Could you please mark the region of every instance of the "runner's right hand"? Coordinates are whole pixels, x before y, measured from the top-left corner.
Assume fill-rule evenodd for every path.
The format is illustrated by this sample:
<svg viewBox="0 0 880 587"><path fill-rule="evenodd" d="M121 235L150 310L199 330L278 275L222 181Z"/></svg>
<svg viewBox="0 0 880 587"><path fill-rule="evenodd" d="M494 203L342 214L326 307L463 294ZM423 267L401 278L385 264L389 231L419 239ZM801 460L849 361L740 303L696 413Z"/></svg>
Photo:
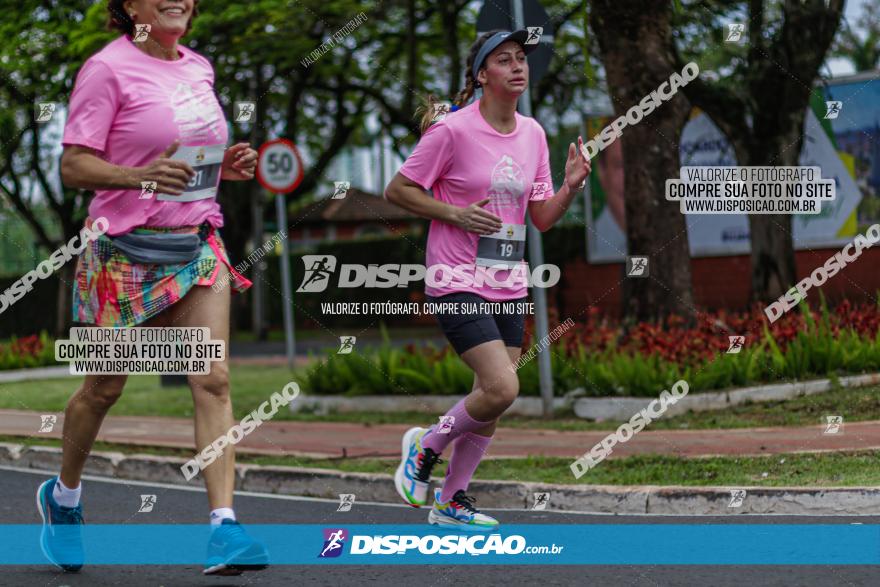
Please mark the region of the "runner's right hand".
<svg viewBox="0 0 880 587"><path fill-rule="evenodd" d="M153 161L145 166L137 168L138 189L144 181L157 181L156 193L163 193L173 195L182 195L190 180L195 174L191 166L185 161L170 159L180 146L180 140L175 140L170 146Z"/></svg>
<svg viewBox="0 0 880 587"><path fill-rule="evenodd" d="M492 198L484 198L484 199L464 207L459 208L456 216L456 220L455 224L461 229L481 235L489 235L494 233L501 229L502 225L501 219L483 208Z"/></svg>

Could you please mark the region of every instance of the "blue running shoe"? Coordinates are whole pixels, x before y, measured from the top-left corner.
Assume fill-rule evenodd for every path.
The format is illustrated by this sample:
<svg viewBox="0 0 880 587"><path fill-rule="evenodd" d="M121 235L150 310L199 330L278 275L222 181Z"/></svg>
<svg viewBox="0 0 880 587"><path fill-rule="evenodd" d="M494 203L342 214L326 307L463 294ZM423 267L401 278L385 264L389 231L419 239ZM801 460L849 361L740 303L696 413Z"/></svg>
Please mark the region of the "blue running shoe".
<svg viewBox="0 0 880 587"><path fill-rule="evenodd" d="M213 531L210 538L207 551L207 563L203 571L204 575L237 575L246 570L258 570L265 569L268 565L268 553L266 547L260 542L253 539L246 534L242 526L236 521L226 517Z"/></svg>
<svg viewBox="0 0 880 587"><path fill-rule="evenodd" d="M396 471L394 479L397 492L408 505L415 507L420 507L426 504L431 472L435 464L441 461L438 454L431 449L422 447L421 440L429 431L415 426L406 432L402 440L402 455L401 462Z"/></svg>
<svg viewBox="0 0 880 587"><path fill-rule="evenodd" d="M43 521L41 535L41 547L44 554L53 564L66 572L78 572L84 564L84 553L82 541L82 526L84 522L81 505L71 508L59 505L53 498L53 492L57 481L57 477L46 481L39 486L36 495L36 503L38 511Z"/></svg>
<svg viewBox="0 0 880 587"><path fill-rule="evenodd" d="M441 489L436 489L434 503L428 518L428 523L460 530L474 532L488 532L499 528L499 522L495 519L478 511L474 505L475 499L465 494L463 490L459 490L448 502L441 502Z"/></svg>

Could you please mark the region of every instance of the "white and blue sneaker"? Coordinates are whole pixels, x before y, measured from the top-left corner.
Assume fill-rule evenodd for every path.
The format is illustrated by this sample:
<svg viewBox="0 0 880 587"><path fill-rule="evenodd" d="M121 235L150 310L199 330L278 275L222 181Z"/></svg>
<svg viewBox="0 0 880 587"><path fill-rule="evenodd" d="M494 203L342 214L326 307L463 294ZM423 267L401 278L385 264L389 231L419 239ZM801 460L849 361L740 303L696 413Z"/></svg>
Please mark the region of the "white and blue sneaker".
<svg viewBox="0 0 880 587"><path fill-rule="evenodd" d="M423 447L421 441L429 430L417 427L413 427L405 433L402 440L402 455L401 462L395 473L394 479L397 492L408 505L415 507L426 506L431 472L435 464L441 461L438 454L431 449Z"/></svg>
<svg viewBox="0 0 880 587"><path fill-rule="evenodd" d="M247 570L258 570L265 569L268 565L268 553L266 547L246 534L240 523L230 518L224 518L220 525L214 528L209 541L207 552L207 562L203 571L204 575L238 575Z"/></svg>
<svg viewBox="0 0 880 587"><path fill-rule="evenodd" d="M84 522L81 505L72 508L59 505L53 498L54 489L57 481L56 477L43 482L39 487L36 494L36 503L38 511L43 521L41 535L41 548L45 556L56 566L66 572L77 572L84 564L84 553L82 541L82 526Z"/></svg>
<svg viewBox="0 0 880 587"><path fill-rule="evenodd" d="M475 498L466 495L463 490L458 490L448 502L441 502L441 489L435 490L434 503L428 517L429 524L437 525L472 532L489 532L499 528L499 522L495 519L478 511L474 506Z"/></svg>

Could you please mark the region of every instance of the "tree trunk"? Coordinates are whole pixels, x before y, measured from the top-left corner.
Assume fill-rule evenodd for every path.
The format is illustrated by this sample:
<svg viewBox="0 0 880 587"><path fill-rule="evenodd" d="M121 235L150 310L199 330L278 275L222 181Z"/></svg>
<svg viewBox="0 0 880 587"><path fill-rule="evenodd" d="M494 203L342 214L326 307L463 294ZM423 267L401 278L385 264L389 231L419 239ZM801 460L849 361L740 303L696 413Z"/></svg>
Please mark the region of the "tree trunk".
<svg viewBox="0 0 880 587"><path fill-rule="evenodd" d="M810 1L786 0L782 3L782 21L772 23L772 34L767 33L768 12L765 0L750 0L748 7L748 45L745 51L746 65L738 68L722 83L700 78L692 81L684 89L692 103L706 112L733 146L740 166L797 166L803 140L804 117L816 77L837 30L845 0ZM751 251L751 301L768 303L776 299L796 283L791 214L781 215L749 215ZM678 58L678 65L683 65L683 59Z"/></svg>
<svg viewBox="0 0 880 587"><path fill-rule="evenodd" d="M796 268L792 232L792 216L788 214L748 214L751 250L750 249L751 285L750 302L770 302L777 299L796 283ZM800 119L800 126L794 126L782 135L775 137L755 137L747 153L737 154L744 159L739 165L772 166L797 166L802 143L801 129L803 124L803 114L795 117Z"/></svg>
<svg viewBox="0 0 880 587"><path fill-rule="evenodd" d="M250 268L254 285L249 292L251 297L252 311L251 329L256 341L263 341L267 340L265 293L265 278L260 261ZM252 126L252 144L258 149L266 140L267 135L266 130L267 100L265 96L266 88L261 65L257 64L255 68L255 95L258 96L256 104L257 123ZM263 188L257 181L248 182L250 189L250 216L252 224L252 232L251 236L253 249L258 249L263 243L263 227L264 203Z"/></svg>
<svg viewBox="0 0 880 587"><path fill-rule="evenodd" d="M221 230L222 236L230 262L233 267L245 260L247 256L246 250L252 227L250 203L251 191L257 182L255 180L248 182L225 182L219 197L224 217L224 226ZM232 295L230 323L230 333L249 327L251 321L248 309L249 294ZM252 147L256 149L260 146L252 143ZM244 275L250 275L250 271L245 270ZM241 140L247 140L246 136Z"/></svg>
<svg viewBox="0 0 880 587"><path fill-rule="evenodd" d="M446 45L446 52L450 62L448 87L447 92L448 99L452 99L459 90L459 86L462 68L458 34L459 8L457 2L442 2L439 7L445 35Z"/></svg>
<svg viewBox="0 0 880 587"><path fill-rule="evenodd" d="M665 180L679 177L679 140L690 106L683 94L679 94L643 118L638 124L624 128L621 138L625 170L624 189L628 255L648 256L649 278L624 278L624 315L640 320L656 320L675 313L692 321L695 311L692 292L689 248L685 219L676 203L665 201ZM647 3L636 0L597 0L594 4L592 27L598 40L606 73L608 88L615 110L615 117L625 115L626 111L652 92L675 71L670 22L670 2Z"/></svg>
<svg viewBox="0 0 880 587"><path fill-rule="evenodd" d="M56 316L54 337L58 338L67 338L71 324L71 307L72 303L71 294L77 261L76 257L57 270L58 283L58 287L56 295Z"/></svg>

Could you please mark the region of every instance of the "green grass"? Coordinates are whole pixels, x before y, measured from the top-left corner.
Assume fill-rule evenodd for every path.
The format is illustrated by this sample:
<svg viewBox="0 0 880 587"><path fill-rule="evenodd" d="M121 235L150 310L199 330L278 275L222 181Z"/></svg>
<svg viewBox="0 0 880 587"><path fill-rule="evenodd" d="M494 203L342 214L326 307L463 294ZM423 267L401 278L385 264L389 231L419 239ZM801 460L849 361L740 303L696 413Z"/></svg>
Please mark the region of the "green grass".
<svg viewBox="0 0 880 587"><path fill-rule="evenodd" d="M192 397L188 387L160 387L158 375L130 376L121 397L112 409L111 414L132 416L141 415L179 417L193 417ZM290 381L302 381L285 366L247 366L234 366L230 371L235 416L238 420L268 399L274 391L279 391ZM81 377L0 384L0 409L12 409L42 411L63 411L68 399L82 383ZM283 417L287 410L280 410L277 417Z"/></svg>
<svg viewBox="0 0 880 587"><path fill-rule="evenodd" d="M880 473L876 466L880 450L848 453L792 454L756 457L721 457L686 459L668 456L649 455L610 459L602 462L578 480L574 479L569 467L571 459L535 457L511 460L501 459L485 461L480 466L477 478L571 484L629 485L741 486L874 486L880 483Z"/></svg>
<svg viewBox="0 0 880 587"><path fill-rule="evenodd" d="M772 402L750 403L715 411L690 413L675 417L658 419L649 425L650 430L703 429L817 425L823 423L826 415L842 415L845 422L880 420L880 387L871 386L862 388L837 388L825 393ZM122 397L112 409L111 415L192 417L192 400L188 387L161 388L158 376L131 376ZM290 381L303 382L299 372L291 372L285 367L239 365L230 370L235 418L242 418ZM69 397L81 383L80 379L70 378L0 384L0 409L13 409L53 412L63 411ZM405 424L426 423L437 415L421 412L366 412L318 414L302 413L294 414L280 409L275 420L318 422L352 422L378 424ZM502 427L562 430L611 430L617 427L618 422L595 422L579 419L569 412L559 414L552 420L512 416L502 418Z"/></svg>
<svg viewBox="0 0 880 587"><path fill-rule="evenodd" d="M825 487L832 486L880 486L880 470L876 465L880 451L790 454L754 457L719 457L686 459L667 456L645 455L605 460L577 481L568 467L572 459L536 457L509 459L493 459L482 462L475 477L482 480L504 480L564 484L721 486L725 487L754 486L772 487L789 486ZM363 472L392 474L397 464L397 460L368 458L325 459L240 455L236 457L239 463L332 469L348 472ZM185 457L191 457L191 451L121 445L96 441L94 450ZM60 446L60 440L40 438L0 436L0 441L43 446ZM446 464L440 464L435 470L435 475L442 478Z"/></svg>
<svg viewBox="0 0 880 587"><path fill-rule="evenodd" d="M702 429L789 426L803 426L824 424L826 415L842 415L845 422L880 420L880 389L877 385L858 388L846 388L836 387L827 392L778 401L754 403L748 403L719 410L696 413L692 412L669 419L662 418L650 424L652 429Z"/></svg>

